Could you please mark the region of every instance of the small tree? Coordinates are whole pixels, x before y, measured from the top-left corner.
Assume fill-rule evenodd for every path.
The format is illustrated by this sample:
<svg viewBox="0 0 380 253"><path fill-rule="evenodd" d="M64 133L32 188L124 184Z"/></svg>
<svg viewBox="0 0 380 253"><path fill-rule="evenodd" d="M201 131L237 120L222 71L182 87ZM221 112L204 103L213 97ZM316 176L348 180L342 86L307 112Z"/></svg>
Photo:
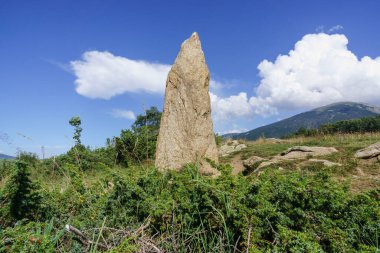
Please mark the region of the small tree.
<svg viewBox="0 0 380 253"><path fill-rule="evenodd" d="M142 160L154 159L157 139L159 131L160 125L160 121L162 113L155 107L151 107L150 109L145 110L145 113L137 116L136 120L132 126L132 130L122 130L120 136L114 138L115 147L117 156L116 159L119 164L127 164L127 160L144 161Z"/></svg>
<svg viewBox="0 0 380 253"><path fill-rule="evenodd" d="M75 129L74 135L73 136L74 141L75 139L76 145L81 145L81 139L80 141L82 129L81 126L81 120L79 116L74 116L76 117L72 117L69 121L69 124L73 126Z"/></svg>
<svg viewBox="0 0 380 253"><path fill-rule="evenodd" d="M31 218L36 217L39 209L42 198L39 193L39 186L30 180L30 174L28 170L27 163L18 160L16 168L13 172L9 180L5 186L5 192L4 196L6 200L9 204L9 213L14 219L19 220L25 218Z"/></svg>

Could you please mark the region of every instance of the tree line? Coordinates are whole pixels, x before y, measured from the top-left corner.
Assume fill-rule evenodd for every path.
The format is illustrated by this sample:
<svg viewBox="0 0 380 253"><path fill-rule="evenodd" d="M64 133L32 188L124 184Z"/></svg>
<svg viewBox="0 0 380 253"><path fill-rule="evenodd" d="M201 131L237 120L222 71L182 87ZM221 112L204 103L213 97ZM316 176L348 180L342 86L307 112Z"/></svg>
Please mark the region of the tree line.
<svg viewBox="0 0 380 253"><path fill-rule="evenodd" d="M302 127L292 134L286 137L308 136L312 136L328 134L345 133L357 133L380 132L380 115L377 116L361 118L361 119L344 120L333 123L324 124L319 127L319 129L313 128L308 128Z"/></svg>

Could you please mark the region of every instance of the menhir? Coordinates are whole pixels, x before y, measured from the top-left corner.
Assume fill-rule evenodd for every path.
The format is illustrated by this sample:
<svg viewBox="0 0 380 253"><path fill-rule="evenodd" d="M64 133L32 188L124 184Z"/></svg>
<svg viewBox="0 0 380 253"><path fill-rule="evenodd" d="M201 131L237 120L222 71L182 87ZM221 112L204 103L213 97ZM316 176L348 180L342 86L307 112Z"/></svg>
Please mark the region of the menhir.
<svg viewBox="0 0 380 253"><path fill-rule="evenodd" d="M161 170L179 170L186 164L199 162L205 174L215 174L215 172L205 161L206 158L218 163L218 153L213 130L213 125L211 117L211 110L209 90L210 75L201 46L201 42L197 33L193 33L189 39L182 43L180 51L168 75L166 84L164 108L161 120L160 129L157 144L155 165Z"/></svg>

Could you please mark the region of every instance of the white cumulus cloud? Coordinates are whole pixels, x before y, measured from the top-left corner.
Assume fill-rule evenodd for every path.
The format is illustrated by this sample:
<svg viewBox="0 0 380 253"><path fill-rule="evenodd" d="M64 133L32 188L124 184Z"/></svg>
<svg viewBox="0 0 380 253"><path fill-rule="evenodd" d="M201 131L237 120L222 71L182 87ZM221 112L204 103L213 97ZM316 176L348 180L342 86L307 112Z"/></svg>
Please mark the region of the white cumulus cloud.
<svg viewBox="0 0 380 253"><path fill-rule="evenodd" d="M266 60L262 61L258 66L259 72L261 79L260 83L256 90L256 95L248 99L255 113L263 115L276 113L280 109L294 110L295 109L316 107L339 101L352 101L372 103L379 103L380 93L380 56L374 59L367 56L359 59L347 48L348 40L346 36L341 34L336 34L330 35L323 33L317 34L309 34L304 36L287 55L279 55L274 62Z"/></svg>
<svg viewBox="0 0 380 253"><path fill-rule="evenodd" d="M240 117L249 116L252 112L252 107L248 100L247 93L241 91L238 95L234 95L224 98L219 97L211 92L210 93L212 112L213 115L216 120L223 120Z"/></svg>
<svg viewBox="0 0 380 253"><path fill-rule="evenodd" d="M258 66L260 81L253 95L242 92L226 97L219 97L215 92L226 85L211 79L210 85L212 92L210 93L213 116L216 120L223 120L256 115L271 115L279 113L283 110L303 110L341 101L365 102L371 104L379 104L380 99L380 57L374 58L367 56L360 59L348 49L348 38L342 34L334 34L318 33L316 34L308 34L295 44L294 49L284 55L280 55L273 61L263 60ZM94 98L108 99L114 96L128 92L144 92L155 93L160 96L164 94L166 78L171 66L166 64L159 64L146 61L131 60L125 57L116 56L108 52L90 51L84 53L81 60L72 61L71 65L75 75L76 91L83 96ZM329 29L333 32L343 28L338 25Z"/></svg>
<svg viewBox="0 0 380 253"><path fill-rule="evenodd" d="M72 61L71 66L76 76L76 90L80 95L91 98L109 99L114 96L129 92L149 92L163 95L165 88L166 79L171 66L164 64L151 63L147 61L142 61L132 60L125 57L116 56L108 52L88 51L83 54L81 60ZM238 95L225 98L221 98L211 93L213 115L218 118L225 119L228 117L245 116L250 109L246 92ZM135 119L134 112L123 110L112 110L111 115L117 118ZM224 84L212 79L210 81L210 88L213 90L221 89Z"/></svg>
<svg viewBox="0 0 380 253"><path fill-rule="evenodd" d="M136 116L133 111L117 109L113 109L115 110L112 110L111 115L116 118L123 118L131 120L135 120L136 118Z"/></svg>
<svg viewBox="0 0 380 253"><path fill-rule="evenodd" d="M81 60L71 61L71 66L76 76L75 84L77 93L86 97L93 98L108 99L114 96L127 92L144 92L164 94L166 78L171 66L165 64L151 63L146 61L132 60L124 57L116 56L108 52L88 51L83 54Z"/></svg>

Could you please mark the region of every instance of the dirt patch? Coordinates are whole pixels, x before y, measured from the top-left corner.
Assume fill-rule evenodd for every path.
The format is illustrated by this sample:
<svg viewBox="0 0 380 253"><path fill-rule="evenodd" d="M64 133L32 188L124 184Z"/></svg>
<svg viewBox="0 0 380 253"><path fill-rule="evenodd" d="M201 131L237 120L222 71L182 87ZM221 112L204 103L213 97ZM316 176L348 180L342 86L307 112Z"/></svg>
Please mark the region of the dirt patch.
<svg viewBox="0 0 380 253"><path fill-rule="evenodd" d="M245 168L242 161L241 156L241 154L236 154L238 155L235 155L232 159L230 163L233 167L232 174L235 175L236 175L245 170Z"/></svg>

